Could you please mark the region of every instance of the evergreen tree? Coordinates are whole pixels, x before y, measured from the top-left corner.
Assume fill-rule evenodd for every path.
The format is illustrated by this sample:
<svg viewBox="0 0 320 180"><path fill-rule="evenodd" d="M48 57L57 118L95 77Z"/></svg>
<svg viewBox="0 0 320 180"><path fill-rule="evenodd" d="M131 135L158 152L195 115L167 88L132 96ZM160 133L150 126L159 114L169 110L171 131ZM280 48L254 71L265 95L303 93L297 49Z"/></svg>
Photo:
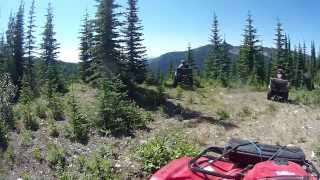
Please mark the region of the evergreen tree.
<svg viewBox="0 0 320 180"><path fill-rule="evenodd" d="M271 53L270 59L271 60L267 61L267 73L266 71L267 75L266 74L267 78L266 76L266 82L269 83L270 83L270 81L272 74L272 67L274 59L273 58L273 54Z"/></svg>
<svg viewBox="0 0 320 180"><path fill-rule="evenodd" d="M93 22L89 19L89 15L87 11L86 13L83 22L84 23L82 26L80 41L80 61L81 59L80 68L80 72L81 78L84 82L88 83L88 78L89 78L93 75L92 68L93 50L94 46L93 31Z"/></svg>
<svg viewBox="0 0 320 180"><path fill-rule="evenodd" d="M168 77L166 77L170 80L173 80L175 72L175 66L173 62L174 61L170 61L169 69L168 73Z"/></svg>
<svg viewBox="0 0 320 180"><path fill-rule="evenodd" d="M15 73L16 72L15 67L13 64L14 46L15 27L15 18L13 14L11 12L9 19L8 25L6 33L6 44L5 53L7 64L7 72L11 74Z"/></svg>
<svg viewBox="0 0 320 180"><path fill-rule="evenodd" d="M320 71L320 49L318 52L318 55L316 64L316 68L319 73Z"/></svg>
<svg viewBox="0 0 320 180"><path fill-rule="evenodd" d="M313 82L312 71L311 67L312 63L311 60L307 54L307 48L305 42L303 45L303 59L304 63L303 80L303 86L309 90L313 90L314 88Z"/></svg>
<svg viewBox="0 0 320 180"><path fill-rule="evenodd" d="M239 80L239 71L238 64L238 60L234 60L232 61L231 70L231 76L233 82L234 80L234 82Z"/></svg>
<svg viewBox="0 0 320 180"><path fill-rule="evenodd" d="M21 3L17 14L16 16L14 28L14 41L13 39L14 44L13 48L14 56L14 60L13 64L14 68L13 72L11 74L13 82L16 85L19 91L21 88L21 82L24 70L24 5L25 4ZM19 96L19 92L18 90L16 97L17 99Z"/></svg>
<svg viewBox="0 0 320 180"><path fill-rule="evenodd" d="M193 73L194 75L198 70L198 69L194 59L193 54L191 47L191 45L189 44L186 56L186 63L191 66Z"/></svg>
<svg viewBox="0 0 320 180"><path fill-rule="evenodd" d="M305 66L305 61L304 57L303 48L302 49L300 42L298 48L297 60L297 64L296 81L296 86L298 87L302 87L303 83L303 77L305 70L304 72Z"/></svg>
<svg viewBox="0 0 320 180"><path fill-rule="evenodd" d="M226 40L224 40L222 46L222 57L221 55L222 61L222 68L221 72L220 81L221 81L223 86L227 87L229 84L231 77L232 64L231 59L229 56L229 46L226 42Z"/></svg>
<svg viewBox="0 0 320 180"><path fill-rule="evenodd" d="M71 120L70 124L71 128L71 139L82 143L86 143L88 139L88 130L87 119L86 115L80 112L80 108L77 101L75 96L73 94L69 103L71 108Z"/></svg>
<svg viewBox="0 0 320 180"><path fill-rule="evenodd" d="M162 73L160 68L159 67L156 75L156 81L158 85L162 85L164 81L164 74Z"/></svg>
<svg viewBox="0 0 320 180"><path fill-rule="evenodd" d="M315 47L315 43L313 40L311 43L311 53L310 62L310 66L309 66L312 77L314 77L316 75L317 71L317 57Z"/></svg>
<svg viewBox="0 0 320 180"><path fill-rule="evenodd" d="M186 61L188 65L190 65L194 79L194 81L196 77L197 78L199 74L198 73L198 68L196 63L194 59L193 53L190 43L187 50L186 59Z"/></svg>
<svg viewBox="0 0 320 180"><path fill-rule="evenodd" d="M276 38L275 39L274 38L276 47L275 48L273 63L272 68L272 73L273 77L275 75L278 68L283 68L286 74L288 72L287 63L285 60L285 53L284 55L285 50L284 50L286 42L285 36L283 31L282 23L279 21L278 20L276 31L276 35L275 33Z"/></svg>
<svg viewBox="0 0 320 180"><path fill-rule="evenodd" d="M34 26L35 18L35 1L33 0L30 8L29 15L29 19L27 28L26 45L26 51L27 49L26 56L27 54L26 60L24 66L24 73L23 78L21 84L21 98L20 96L22 102L26 103L32 100L38 93L36 82L36 78L35 71L34 62L35 44L35 38L33 34L34 34L35 30L34 31L35 25Z"/></svg>
<svg viewBox="0 0 320 180"><path fill-rule="evenodd" d="M310 64L308 60L307 53L307 47L305 42L304 41L302 49L303 51L303 59L304 65L303 72L308 72L309 68L308 69L309 66L308 65Z"/></svg>
<svg viewBox="0 0 320 180"><path fill-rule="evenodd" d="M5 41L3 33L0 38L0 75L2 75L6 70L6 59L5 61L6 54L5 47L6 49L5 45Z"/></svg>
<svg viewBox="0 0 320 180"><path fill-rule="evenodd" d="M261 46L257 48L257 54L255 55L254 68L254 79L258 84L263 85L265 82L266 77L266 73L267 73L265 68L266 66L263 51L263 47Z"/></svg>
<svg viewBox="0 0 320 180"><path fill-rule="evenodd" d="M114 76L120 72L121 57L120 50L119 33L119 29L118 29L121 24L118 19L120 13L116 12L116 9L120 7L119 5L115 3L115 0L99 0L98 10L97 10L95 22L95 37L94 35L95 43L95 47L93 59L93 70L94 74L90 78L91 83L97 85L102 84L98 82L102 80L106 77Z"/></svg>
<svg viewBox="0 0 320 180"><path fill-rule="evenodd" d="M293 82L295 76L296 70L296 64L294 58L295 58L294 55L295 55L293 51L292 53L291 45L291 41L289 36L287 36L286 48L285 53L286 61L288 65L287 68L288 68L287 71L288 75L287 73L287 79L291 82Z"/></svg>
<svg viewBox="0 0 320 180"><path fill-rule="evenodd" d="M220 34L218 18L217 17L215 13L214 16L213 25L211 38L211 43L208 57L206 58L205 67L205 74L206 78L211 79L217 79L220 77L221 73L221 50L222 42Z"/></svg>
<svg viewBox="0 0 320 180"><path fill-rule="evenodd" d="M41 45L42 53L42 58L44 61L44 68L43 72L44 76L44 80L46 81L47 95L50 99L54 94L59 92L62 93L66 91L65 87L62 81L57 68L57 57L59 45L56 40L54 36L55 36L53 21L53 10L51 6L51 3L49 3L48 6L46 18L47 18L46 24L44 28L43 37L43 41Z"/></svg>
<svg viewBox="0 0 320 180"><path fill-rule="evenodd" d="M260 42L257 38L257 31L253 24L253 21L252 16L249 11L246 21L247 24L246 24L243 36L244 38L243 43L240 48L240 53L239 66L238 64L239 70L239 74L242 81L243 82L245 82L250 79L256 81L257 79L260 83L264 82L265 76L264 68L263 49L258 43Z"/></svg>
<svg viewBox="0 0 320 180"><path fill-rule="evenodd" d="M126 48L125 47L126 66L127 64L126 74L130 80L130 82L137 83L141 83L144 81L147 70L146 67L147 66L145 57L146 49L142 44L143 40L142 36L143 36L142 32L143 28L141 24L141 22L138 16L138 11L137 4L138 0L128 0L128 5L126 17L126 23L124 32L125 36Z"/></svg>
<svg viewBox="0 0 320 180"><path fill-rule="evenodd" d="M292 66L291 69L289 65L290 71L291 73L292 71L292 77L291 81L293 86L298 87L299 85L298 78L299 74L298 69L298 60L299 56L298 52L298 48L295 46L292 57L293 64L292 62Z"/></svg>

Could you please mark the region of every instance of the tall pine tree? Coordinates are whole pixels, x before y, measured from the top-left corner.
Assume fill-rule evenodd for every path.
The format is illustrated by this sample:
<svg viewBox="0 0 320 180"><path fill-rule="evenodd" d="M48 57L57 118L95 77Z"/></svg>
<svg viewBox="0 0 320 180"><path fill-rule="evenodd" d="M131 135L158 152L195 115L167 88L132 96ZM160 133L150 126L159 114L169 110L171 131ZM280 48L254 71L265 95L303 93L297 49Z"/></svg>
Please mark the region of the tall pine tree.
<svg viewBox="0 0 320 180"><path fill-rule="evenodd" d="M38 94L38 91L36 83L36 76L34 64L35 44L35 36L33 35L35 31L34 29L35 27L35 1L33 0L30 8L29 15L29 19L27 28L26 45L26 56L27 54L26 60L24 66L24 73L22 81L21 97L22 96L25 100L22 101L27 101L27 99L31 100L32 99Z"/></svg>
<svg viewBox="0 0 320 180"><path fill-rule="evenodd" d="M6 46L5 48L5 42L4 35L3 33L0 37L0 77L6 70L6 62L5 58L6 56L5 52L6 54L5 50Z"/></svg>
<svg viewBox="0 0 320 180"><path fill-rule="evenodd" d="M291 82L293 82L296 71L295 69L296 65L294 58L295 58L294 55L295 55L293 51L292 53L291 45L291 41L289 36L287 36L286 39L287 39L286 42L285 55L288 66L287 67L287 79Z"/></svg>
<svg viewBox="0 0 320 180"><path fill-rule="evenodd" d="M131 82L137 83L141 83L144 81L147 70L146 69L147 64L146 63L145 52L146 54L146 49L143 45L143 40L142 36L143 36L142 32L143 28L141 24L141 22L138 16L138 8L137 6L138 0L128 0L128 6L126 16L126 23L124 32L125 36L126 48L125 48L127 68L126 73L130 79Z"/></svg>
<svg viewBox="0 0 320 180"><path fill-rule="evenodd" d="M282 25L282 23L278 20L276 31L276 35L275 33L276 38L275 39L274 38L276 47L275 48L274 57L272 67L272 76L274 76L275 75L278 68L280 68L284 69L285 73L287 74L288 71L287 64L285 57L285 47L286 41L283 28Z"/></svg>
<svg viewBox="0 0 320 180"><path fill-rule="evenodd" d="M95 25L95 37L94 35L95 43L95 47L93 59L93 69L94 73L91 77L90 80L92 84L97 85L101 84L100 81L104 79L115 75L120 73L121 55L120 53L119 28L121 24L118 18L121 13L117 12L117 10L120 6L114 2L116 0L98 0L98 9L96 14Z"/></svg>
<svg viewBox="0 0 320 180"><path fill-rule="evenodd" d="M217 18L216 14L214 14L213 27L211 31L212 31L212 34L210 40L211 41L209 53L208 57L206 58L205 67L205 74L206 78L214 80L216 80L220 77L221 73L221 57L222 51L221 53L222 42L220 34L218 18Z"/></svg>
<svg viewBox="0 0 320 180"><path fill-rule="evenodd" d="M243 83L245 83L249 80L254 81L258 81L259 83L263 83L265 78L264 62L263 55L263 49L261 45L259 45L259 39L258 41L257 31L253 24L253 19L251 14L249 11L246 21L246 25L244 31L243 37L244 39L240 48L240 53L239 66L238 64L239 70L239 74L241 79Z"/></svg>
<svg viewBox="0 0 320 180"><path fill-rule="evenodd" d="M296 78L295 82L296 80L296 86L300 88L303 86L303 78L305 70L305 61L304 57L303 48L302 49L300 42L298 48L298 53L296 58L297 64L296 75L295 80Z"/></svg>
<svg viewBox="0 0 320 180"><path fill-rule="evenodd" d="M14 44L15 22L15 18L13 14L11 13L10 15L8 24L6 32L6 41L5 54L6 58L5 58L7 62L7 70L10 75L13 75L11 74L15 73L15 67L13 63L14 48Z"/></svg>
<svg viewBox="0 0 320 180"><path fill-rule="evenodd" d="M195 75L197 74L198 70L197 66L194 59L193 52L191 47L191 43L190 45L189 43L186 56L186 61L188 65L192 68L192 74Z"/></svg>
<svg viewBox="0 0 320 180"><path fill-rule="evenodd" d="M59 74L58 68L57 65L57 57L58 53L59 45L57 41L54 36L55 36L53 21L53 10L51 4L49 2L48 6L46 18L46 23L44 28L43 37L43 41L41 45L42 52L41 56L44 61L44 67L43 71L44 79L46 83L47 96L50 98L56 93L60 92L61 93L65 92L66 90Z"/></svg>
<svg viewBox="0 0 320 180"><path fill-rule="evenodd" d="M14 44L13 48L14 47L13 51L14 53L13 66L12 77L13 82L17 87L19 91L21 88L21 82L24 70L24 5L22 1L19 7L19 9L16 15L15 23L14 28L14 38L13 40ZM20 97L19 96L19 92L17 92L17 94L16 98Z"/></svg>
<svg viewBox="0 0 320 180"><path fill-rule="evenodd" d="M311 50L310 65L310 72L312 76L312 77L316 76L317 70L317 57L315 47L315 43L313 40L311 43Z"/></svg>
<svg viewBox="0 0 320 180"><path fill-rule="evenodd" d="M228 86L231 79L231 71L232 65L231 58L229 56L229 45L227 44L225 38L222 45L222 57L221 55L222 61L222 66L220 80L221 81L223 86L227 87Z"/></svg>
<svg viewBox="0 0 320 180"><path fill-rule="evenodd" d="M80 42L80 61L81 59L80 68L80 72L81 78L84 82L88 83L89 82L89 78L91 77L93 73L92 70L93 50L94 46L93 31L93 24L92 20L90 20L88 12L86 12L83 22L81 33Z"/></svg>

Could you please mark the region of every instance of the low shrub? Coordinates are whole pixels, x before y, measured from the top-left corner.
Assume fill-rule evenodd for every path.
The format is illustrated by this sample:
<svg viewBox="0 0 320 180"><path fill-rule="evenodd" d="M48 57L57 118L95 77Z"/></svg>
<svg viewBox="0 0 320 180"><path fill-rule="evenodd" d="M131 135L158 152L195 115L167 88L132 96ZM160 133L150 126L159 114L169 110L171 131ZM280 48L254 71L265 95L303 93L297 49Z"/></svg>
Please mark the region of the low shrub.
<svg viewBox="0 0 320 180"><path fill-rule="evenodd" d="M25 105L23 105L21 109L22 113L22 118L24 125L25 129L29 130L36 131L39 129L39 124L33 112L32 113L31 105L27 104Z"/></svg>
<svg viewBox="0 0 320 180"><path fill-rule="evenodd" d="M31 180L32 179L31 176L30 172L26 171L23 171L21 175L21 178L24 180Z"/></svg>
<svg viewBox="0 0 320 180"><path fill-rule="evenodd" d="M20 133L21 145L24 146L30 146L32 143L33 138L32 131L30 130L24 130Z"/></svg>
<svg viewBox="0 0 320 180"><path fill-rule="evenodd" d="M158 169L172 160L185 156L193 156L199 153L196 147L190 143L185 140L186 138L177 133L178 134L174 134L170 133L172 134L159 135L145 143L139 146L137 149L136 155L140 162L142 162L144 171L151 173Z"/></svg>
<svg viewBox="0 0 320 180"><path fill-rule="evenodd" d="M15 155L14 148L12 145L9 145L7 149L6 153L8 160L9 160L13 163L15 159Z"/></svg>
<svg viewBox="0 0 320 180"><path fill-rule="evenodd" d="M114 167L113 168L112 158L112 154L109 147L103 147L89 155L81 155L77 158L73 164L75 165L73 166L68 168L63 171L60 171L58 174L59 179L67 180L78 179L94 179L109 180L118 179L117 177L117 173Z"/></svg>
<svg viewBox="0 0 320 180"><path fill-rule="evenodd" d="M221 120L229 120L231 116L229 112L224 109L221 109L221 108L217 110L216 113L220 121Z"/></svg>
<svg viewBox="0 0 320 180"><path fill-rule="evenodd" d="M97 127L101 129L103 133L104 132L109 131L115 135L127 135L132 133L137 129L145 127L146 123L151 119L147 112L137 106L135 102L128 100L128 98L125 91L122 92L123 86L119 80L115 80L114 82L110 82L104 85L103 91L100 100L99 117L96 123Z"/></svg>
<svg viewBox="0 0 320 180"><path fill-rule="evenodd" d="M39 99L35 101L34 105L34 109L36 116L40 118L41 119L45 119L47 118L47 114L49 110L47 106L48 106L46 102L47 101L41 100L43 99Z"/></svg>
<svg viewBox="0 0 320 180"><path fill-rule="evenodd" d="M48 147L48 151L46 160L47 160L50 165L50 167L54 169L58 167L58 166L64 168L66 164L66 152L63 148L58 146L54 144L50 144Z"/></svg>
<svg viewBox="0 0 320 180"><path fill-rule="evenodd" d="M49 127L48 125L49 134L51 137L55 137L55 138L59 137L60 133L59 134L59 130L57 126L55 121L52 119L50 120L49 121Z"/></svg>
<svg viewBox="0 0 320 180"><path fill-rule="evenodd" d="M38 147L36 147L33 151L33 153L32 151L33 156L37 161L42 162L43 158L41 149Z"/></svg>
<svg viewBox="0 0 320 180"><path fill-rule="evenodd" d="M65 117L63 109L64 108L63 104L61 100L58 96L54 96L49 99L49 107L50 109L54 120L59 121L64 121L65 119Z"/></svg>

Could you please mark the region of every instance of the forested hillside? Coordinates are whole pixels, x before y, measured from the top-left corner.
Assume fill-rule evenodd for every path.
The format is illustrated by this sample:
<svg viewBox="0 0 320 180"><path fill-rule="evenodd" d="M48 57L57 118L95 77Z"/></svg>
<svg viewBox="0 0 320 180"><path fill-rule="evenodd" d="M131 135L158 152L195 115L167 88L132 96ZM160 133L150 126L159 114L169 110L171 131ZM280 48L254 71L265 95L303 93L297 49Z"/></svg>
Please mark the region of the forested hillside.
<svg viewBox="0 0 320 180"><path fill-rule="evenodd" d="M317 52L315 42L292 43L281 22L275 22L275 27L264 27L275 29L274 47L263 47L258 31L255 27L254 16L248 13L240 46L232 46L223 38L218 16L214 14L209 45L194 49L189 45L186 52L173 52L148 61L144 38L143 21L139 15L138 0L127 0L125 6L120 6L117 0L97 0L93 15L87 11L83 15L79 33L73 35L79 38L79 64L61 62L59 58L60 42L56 32L55 5L53 1L47 5L47 9L38 9L37 2L33 0L30 7L26 7L23 0L7 21L6 31L0 34L0 179L62 179L148 179L150 175L173 159L188 155L193 157L203 148L217 144L223 144L232 137L253 138L270 143L291 144L303 147L311 160L319 164L320 157L319 134L317 130L320 120L320 52ZM266 96L270 79L279 74L279 68L283 71L284 79L290 83L290 97L286 103L267 101ZM176 68L183 60L191 71L186 76L192 77L191 87L176 81ZM40 15L44 17L41 27L34 26ZM35 34L36 29L41 29L42 35Z"/></svg>
<svg viewBox="0 0 320 180"><path fill-rule="evenodd" d="M166 74L169 70L170 64L173 64L175 67L179 65L186 57L187 51L182 51L184 52L171 52L167 53L155 58L148 59L149 64L149 68L154 72L158 72L159 69L163 74ZM196 64L199 68L199 69L203 70L205 62L205 60L207 57L209 53L210 45L206 45L206 46L199 47L194 49L192 49L194 59ZM234 46L230 45L229 50L229 57L230 55L232 61L236 61L239 59L240 47L238 46ZM270 58L272 55L272 49L270 48L264 47L264 55L266 60L270 60Z"/></svg>

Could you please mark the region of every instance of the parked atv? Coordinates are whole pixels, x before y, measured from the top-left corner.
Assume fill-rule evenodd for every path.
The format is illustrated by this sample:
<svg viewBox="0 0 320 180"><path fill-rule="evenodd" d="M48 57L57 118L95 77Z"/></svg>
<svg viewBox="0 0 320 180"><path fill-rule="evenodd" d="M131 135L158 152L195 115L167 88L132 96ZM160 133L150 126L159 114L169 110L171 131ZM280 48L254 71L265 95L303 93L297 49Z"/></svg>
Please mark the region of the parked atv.
<svg viewBox="0 0 320 180"><path fill-rule="evenodd" d="M177 87L179 85L186 87L192 87L193 85L193 79L192 68L185 62L183 62L183 63L179 65L175 73L174 86L175 87Z"/></svg>
<svg viewBox="0 0 320 180"><path fill-rule="evenodd" d="M282 79L278 78L274 78L270 80L269 91L267 95L267 99L270 100L280 101L284 102L288 101L289 93L289 81L287 80Z"/></svg>
<svg viewBox="0 0 320 180"><path fill-rule="evenodd" d="M277 71L276 78L272 78L270 81L269 87L269 91L267 97L268 100L273 100L277 101L286 102L288 101L289 91L289 82L290 81L286 80L285 72L281 67L277 69Z"/></svg>
<svg viewBox="0 0 320 180"><path fill-rule="evenodd" d="M319 180L319 172L312 163L305 159L305 154L300 148L272 145L261 144L257 142L253 142L248 140L231 139L225 147L212 147L205 150L196 157L184 157L171 162L153 175L150 180L222 180L230 179L231 180Z"/></svg>

